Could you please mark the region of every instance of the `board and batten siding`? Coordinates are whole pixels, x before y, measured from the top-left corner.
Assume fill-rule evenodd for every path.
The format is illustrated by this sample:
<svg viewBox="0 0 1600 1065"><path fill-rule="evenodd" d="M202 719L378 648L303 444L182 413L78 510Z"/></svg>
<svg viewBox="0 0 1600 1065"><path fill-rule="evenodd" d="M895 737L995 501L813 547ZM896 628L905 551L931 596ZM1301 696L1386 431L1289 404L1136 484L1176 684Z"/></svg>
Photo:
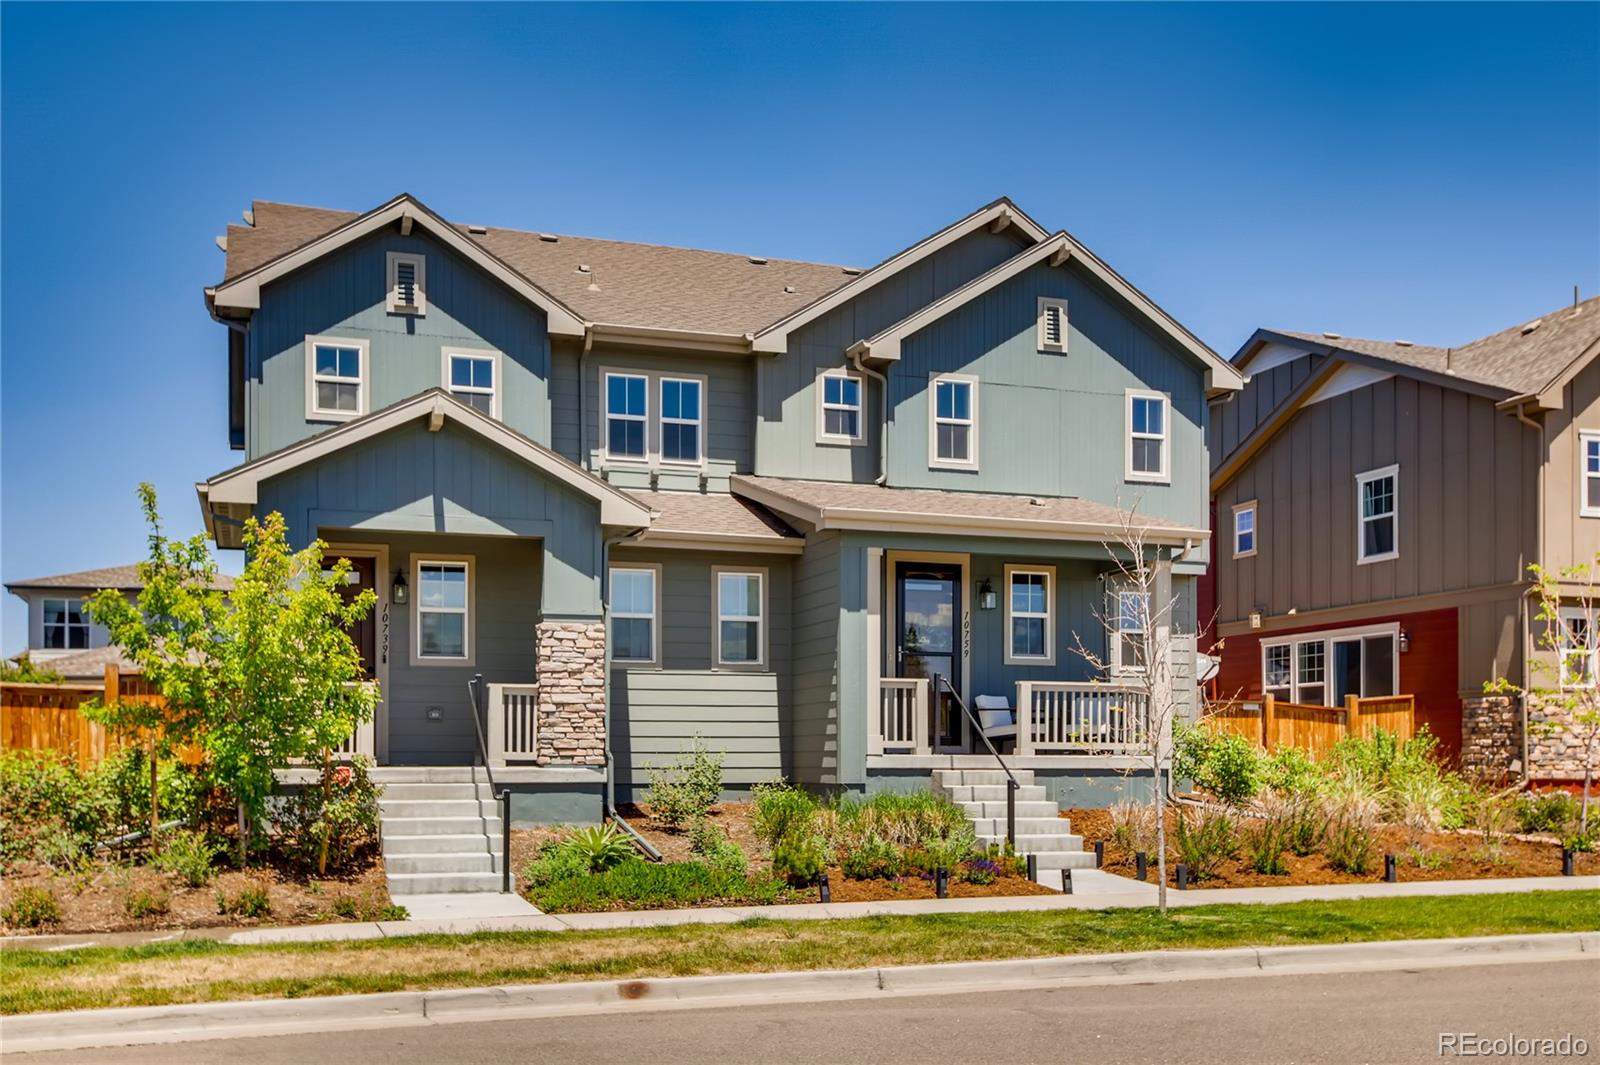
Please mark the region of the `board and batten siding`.
<svg viewBox="0 0 1600 1065"><path fill-rule="evenodd" d="M1070 262L1061 268L1040 263L918 331L903 342L901 360L890 368L891 415L888 472L892 486L1076 497L1138 509L1140 513L1203 528L1207 520L1207 478L1205 370L1195 359L1181 352ZM978 377L977 471L929 468L930 378L946 372ZM1126 480L1128 389L1160 391L1171 397L1170 485ZM1069 344L1065 354L1039 352L1036 340L1038 298L1048 296L1068 299Z"/></svg>
<svg viewBox="0 0 1600 1065"><path fill-rule="evenodd" d="M855 342L870 337L1018 254L1027 244L1010 233L993 234L984 230L968 235L881 282L790 334L786 354L756 363L756 388L755 471L758 475L837 481L871 481L878 473L877 438L881 398L876 382L864 377L863 446L819 444L816 439L817 413L816 379L821 370L847 367L846 349Z"/></svg>
<svg viewBox="0 0 1600 1065"><path fill-rule="evenodd" d="M270 452L328 428L331 423L306 419L306 336L321 335L370 341L367 410L380 409L444 383L443 352L446 346L500 351L500 412L505 423L540 443L550 445L549 344L544 313L436 240L417 232L407 238L388 230L341 249L265 286L247 334L246 393L247 459ZM426 315L389 314L386 308L388 252L420 253L426 257Z"/></svg>
<svg viewBox="0 0 1600 1065"><path fill-rule="evenodd" d="M789 697L791 652L791 563L785 556L613 547L611 564L646 563L661 565L660 668L616 665L611 672L611 742L618 784L639 789L648 783L647 769L670 764L692 748L697 735L711 752L725 752L723 780L732 789L785 776L783 711ZM715 667L713 567L766 569L768 586L767 662L759 669Z"/></svg>
<svg viewBox="0 0 1600 1065"><path fill-rule="evenodd" d="M1248 375L1244 388L1211 403L1208 431L1208 449L1213 465L1220 464L1301 385L1321 368L1327 357L1285 348L1281 345L1267 345L1244 370Z"/></svg>
<svg viewBox="0 0 1600 1065"><path fill-rule="evenodd" d="M451 423L432 433L422 419L353 445L262 483L255 512L262 515L274 510L284 514L292 547L304 547L322 528L510 536L540 539L544 555L541 610L547 618L598 618L601 546L598 503L548 478L523 461Z"/></svg>
<svg viewBox="0 0 1600 1065"><path fill-rule="evenodd" d="M1544 564L1552 571L1575 565L1587 565L1594 569L1600 549L1600 517L1584 517L1581 512L1584 487L1582 430L1600 431L1600 362L1593 362L1575 376L1563 391L1563 407L1545 414L1546 482Z"/></svg>

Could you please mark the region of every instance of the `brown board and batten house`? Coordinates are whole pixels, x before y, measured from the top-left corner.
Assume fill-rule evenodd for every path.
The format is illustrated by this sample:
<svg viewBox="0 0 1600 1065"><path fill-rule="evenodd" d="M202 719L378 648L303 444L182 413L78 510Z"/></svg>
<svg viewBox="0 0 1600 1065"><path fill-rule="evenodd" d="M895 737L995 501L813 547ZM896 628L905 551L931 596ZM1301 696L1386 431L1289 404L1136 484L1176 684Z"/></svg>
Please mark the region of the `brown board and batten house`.
<svg viewBox="0 0 1600 1065"><path fill-rule="evenodd" d="M1507 698L1484 696L1484 682L1503 676L1526 686L1538 644L1528 567L1536 562L1553 569L1594 560L1600 546L1600 301L1590 298L1457 348L1259 329L1232 359L1247 380L1242 392L1213 400L1209 429L1215 559L1200 606L1221 642L1218 696L1340 706L1347 695L1414 694L1419 724L1427 724L1447 753L1469 765L1526 770L1534 779L1565 780L1574 768L1566 740L1529 735L1523 709Z"/></svg>

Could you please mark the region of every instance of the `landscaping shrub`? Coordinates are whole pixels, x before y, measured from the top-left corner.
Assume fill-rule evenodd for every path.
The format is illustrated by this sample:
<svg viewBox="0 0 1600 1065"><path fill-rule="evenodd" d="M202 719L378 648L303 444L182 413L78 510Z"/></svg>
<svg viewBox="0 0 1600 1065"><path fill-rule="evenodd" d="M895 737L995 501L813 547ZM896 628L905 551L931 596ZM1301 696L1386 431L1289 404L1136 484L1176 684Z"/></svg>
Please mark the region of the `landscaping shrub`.
<svg viewBox="0 0 1600 1065"><path fill-rule="evenodd" d="M1198 787L1215 735L1211 730L1182 719L1172 721L1171 729L1173 748L1171 772L1174 781L1187 781Z"/></svg>
<svg viewBox="0 0 1600 1065"><path fill-rule="evenodd" d="M1112 842L1118 849L1130 854L1141 853L1154 854L1157 843L1157 810L1149 804L1128 799L1123 799L1114 804L1109 811L1112 827Z"/></svg>
<svg viewBox="0 0 1600 1065"><path fill-rule="evenodd" d="M1257 796L1254 807L1259 816L1249 821L1241 834L1245 852L1253 869L1262 875L1285 875L1289 871L1283 856L1290 845L1290 838L1296 826L1296 799L1268 789Z"/></svg>
<svg viewBox="0 0 1600 1065"><path fill-rule="evenodd" d="M217 895L218 914L253 918L269 916L271 912L270 900L266 888L261 885L253 885L244 888L231 896L219 891Z"/></svg>
<svg viewBox="0 0 1600 1065"><path fill-rule="evenodd" d="M1297 856L1304 857L1314 853L1321 847L1326 831L1326 823L1323 816L1323 800L1316 791L1302 791L1286 795L1287 808L1284 813L1288 822L1286 841L1289 850Z"/></svg>
<svg viewBox="0 0 1600 1065"><path fill-rule="evenodd" d="M608 823L583 829L557 844L558 848L573 854L576 863L581 863L583 873L598 873L614 867L631 857L634 853L631 839L625 832L613 824Z"/></svg>
<svg viewBox="0 0 1600 1065"><path fill-rule="evenodd" d="M125 912L130 918L141 919L152 916L164 915L170 912L170 896L163 890L135 889L127 894L124 901Z"/></svg>
<svg viewBox="0 0 1600 1065"><path fill-rule="evenodd" d="M49 825L41 828L35 836L30 858L58 872L66 872L81 868L89 863L89 853L86 840L59 825Z"/></svg>
<svg viewBox="0 0 1600 1065"><path fill-rule="evenodd" d="M589 871L588 859L582 853L563 847L559 841L550 841L542 845L538 856L526 865L523 874L523 884L529 888L541 888L558 881L588 875Z"/></svg>
<svg viewBox="0 0 1600 1065"><path fill-rule="evenodd" d="M562 879L529 892L536 906L549 912L562 912L612 909L621 904L629 908L654 908L715 902L738 903L770 903L778 900L783 886L773 878L755 880L714 869L700 862L652 863L632 858L604 872L591 876Z"/></svg>
<svg viewBox="0 0 1600 1065"><path fill-rule="evenodd" d="M979 847L975 828L970 821L965 821L947 835L923 840L919 847L906 854L908 866L914 863L918 869L930 871L939 868L954 870L963 862L978 855Z"/></svg>
<svg viewBox="0 0 1600 1065"><path fill-rule="evenodd" d="M35 928L59 922L61 916L59 904L53 893L44 887L29 886L18 890L0 913L6 924L17 927Z"/></svg>
<svg viewBox="0 0 1600 1065"><path fill-rule="evenodd" d="M164 839L162 849L151 861L156 868L181 878L191 889L201 887L210 881L214 872L214 862L219 850L203 833L192 831L179 831L170 834Z"/></svg>
<svg viewBox="0 0 1600 1065"><path fill-rule="evenodd" d="M1514 823L1515 811L1511 797L1507 793L1483 789L1474 793L1467 807L1467 827L1480 833L1482 842L1477 855L1483 860L1495 864L1504 861L1504 837Z"/></svg>
<svg viewBox="0 0 1600 1065"><path fill-rule="evenodd" d="M757 839L770 848L775 848L779 842L796 834L815 834L820 806L814 796L803 790L781 782L756 785L752 790L754 809L752 827Z"/></svg>
<svg viewBox="0 0 1600 1065"><path fill-rule="evenodd" d="M333 915L344 919L370 921L395 921L406 920L409 915L405 907L395 905L371 896L361 897L350 895L340 895L333 900L330 911Z"/></svg>
<svg viewBox="0 0 1600 1065"><path fill-rule="evenodd" d="M35 857L35 851L43 837L51 837L44 851L59 860L70 849L81 851L107 834L113 819L113 804L105 787L110 772L81 771L75 762L50 751L10 750L0 754L0 861L8 868L19 860ZM106 764L121 764L119 760L107 759ZM62 841L64 836L72 841L70 846Z"/></svg>
<svg viewBox="0 0 1600 1065"><path fill-rule="evenodd" d="M1323 785L1323 772L1304 750L1296 747L1280 747L1260 760L1258 777L1261 785L1285 796L1318 793Z"/></svg>
<svg viewBox="0 0 1600 1065"><path fill-rule="evenodd" d="M1380 818L1379 803L1357 777L1341 781L1341 787L1327 798L1322 807L1325 829L1323 851L1331 867L1360 876L1370 870L1373 864Z"/></svg>
<svg viewBox="0 0 1600 1065"><path fill-rule="evenodd" d="M962 863L960 873L961 877L965 882L976 885L985 885L992 884L1001 875L1002 867L1000 862L991 858L975 858Z"/></svg>
<svg viewBox="0 0 1600 1065"><path fill-rule="evenodd" d="M349 764L325 764L318 781L300 788L282 803L274 818L276 833L273 843L276 849L299 868L324 874L351 868L378 843L378 787L370 780L368 761L358 757Z"/></svg>
<svg viewBox="0 0 1600 1065"><path fill-rule="evenodd" d="M724 753L709 754L701 737L696 735L692 751L664 769L652 766L648 771L649 786L645 800L654 819L668 826L688 824L702 818L719 799L722 791L722 769L725 758Z"/></svg>
<svg viewBox="0 0 1600 1065"><path fill-rule="evenodd" d="M1261 786L1263 754L1253 742L1233 733L1217 734L1199 726L1174 723L1174 779L1190 781L1196 786L1231 804L1240 804L1249 800Z"/></svg>
<svg viewBox="0 0 1600 1065"><path fill-rule="evenodd" d="M812 883L823 871L827 863L827 853L825 841L820 834L793 831L772 848L772 871L792 884Z"/></svg>
<svg viewBox="0 0 1600 1065"><path fill-rule="evenodd" d="M926 791L905 793L880 793L855 806L853 818L863 836L874 836L903 847L915 845L931 839L943 839L971 824L962 808L945 798Z"/></svg>
<svg viewBox="0 0 1600 1065"><path fill-rule="evenodd" d="M728 837L725 831L703 819L693 826L690 833L690 850L702 861L714 870L743 875L748 871L748 861L742 849Z"/></svg>
<svg viewBox="0 0 1600 1065"><path fill-rule="evenodd" d="M1557 790L1541 794L1523 794L1516 802L1515 813L1520 831L1526 833L1563 833L1579 818L1579 802L1566 792Z"/></svg>
<svg viewBox="0 0 1600 1065"><path fill-rule="evenodd" d="M888 879L900 876L905 869L905 860L901 849L887 840L875 836L861 841L843 853L840 858L840 869L847 878L860 880L873 879Z"/></svg>
<svg viewBox="0 0 1600 1065"><path fill-rule="evenodd" d="M1233 818L1223 811L1203 810L1196 814L1188 810L1180 812L1176 822L1175 842L1178 859L1189 868L1190 877L1197 882L1215 876L1224 861L1235 856L1238 851L1238 840Z"/></svg>

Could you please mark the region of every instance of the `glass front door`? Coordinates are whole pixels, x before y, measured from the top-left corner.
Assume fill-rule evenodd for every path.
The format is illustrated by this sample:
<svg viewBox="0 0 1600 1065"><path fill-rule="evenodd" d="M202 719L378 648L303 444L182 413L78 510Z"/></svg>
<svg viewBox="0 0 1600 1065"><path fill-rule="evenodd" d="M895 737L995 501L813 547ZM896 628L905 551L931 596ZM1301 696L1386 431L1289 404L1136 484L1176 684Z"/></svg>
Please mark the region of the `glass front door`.
<svg viewBox="0 0 1600 1065"><path fill-rule="evenodd" d="M895 572L897 612L895 650L896 676L921 678L946 677L958 692L962 688L960 642L962 628L961 575L960 566L899 562ZM965 751L965 723L960 710L943 687L932 693L934 719L931 733L936 750Z"/></svg>

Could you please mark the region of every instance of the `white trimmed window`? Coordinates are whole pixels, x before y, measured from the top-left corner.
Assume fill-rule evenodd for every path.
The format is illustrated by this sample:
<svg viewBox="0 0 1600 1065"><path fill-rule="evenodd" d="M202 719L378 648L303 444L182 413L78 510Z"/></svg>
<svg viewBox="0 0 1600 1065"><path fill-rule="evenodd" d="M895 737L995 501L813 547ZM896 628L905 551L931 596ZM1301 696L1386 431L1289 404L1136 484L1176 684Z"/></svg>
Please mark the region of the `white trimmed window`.
<svg viewBox="0 0 1600 1065"><path fill-rule="evenodd" d="M426 661L470 662L470 600L471 596L469 564L466 560L438 560L419 558L416 563L416 608L417 624L415 658Z"/></svg>
<svg viewBox="0 0 1600 1065"><path fill-rule="evenodd" d="M1263 646L1263 687L1265 695L1270 695L1279 700L1293 702L1292 644L1285 643Z"/></svg>
<svg viewBox="0 0 1600 1065"><path fill-rule="evenodd" d="M1326 705L1326 683L1327 647L1324 641L1318 639L1295 644L1295 697L1293 701L1299 704L1317 706Z"/></svg>
<svg viewBox="0 0 1600 1065"><path fill-rule="evenodd" d="M86 649L89 645L89 625L83 610L83 600L79 598L47 598L42 601L42 646L47 649Z"/></svg>
<svg viewBox="0 0 1600 1065"><path fill-rule="evenodd" d="M635 664L654 664L658 662L658 626L660 583L660 566L613 566L610 571L612 661L618 663Z"/></svg>
<svg viewBox="0 0 1600 1065"><path fill-rule="evenodd" d="M1145 669L1144 658L1146 653L1145 636L1150 607L1149 596L1135 589L1125 588L1115 591L1115 637L1112 648L1113 672L1141 672Z"/></svg>
<svg viewBox="0 0 1600 1065"><path fill-rule="evenodd" d="M1580 515L1586 517L1600 517L1600 430L1581 430L1579 434L1581 454L1580 503Z"/></svg>
<svg viewBox="0 0 1600 1065"><path fill-rule="evenodd" d="M1126 480L1134 481L1168 483L1170 479L1170 450L1169 443L1170 425L1168 397L1164 393L1129 390L1126 395Z"/></svg>
<svg viewBox="0 0 1600 1065"><path fill-rule="evenodd" d="M1037 347L1040 352L1067 354L1068 336L1067 302L1064 298L1039 297L1038 302L1037 335Z"/></svg>
<svg viewBox="0 0 1600 1065"><path fill-rule="evenodd" d="M717 660L718 666L761 666L765 660L765 637L766 575L764 571L748 571L719 568L713 570L716 592L716 631Z"/></svg>
<svg viewBox="0 0 1600 1065"><path fill-rule="evenodd" d="M1357 475L1358 539L1358 563L1362 564L1398 558L1397 525L1398 491L1398 465L1393 465Z"/></svg>
<svg viewBox="0 0 1600 1065"><path fill-rule="evenodd" d="M1264 693L1283 701L1304 705L1341 707L1349 695L1364 698L1388 696L1398 693L1398 654L1402 632L1397 622L1375 626L1300 634L1262 643L1262 685Z"/></svg>
<svg viewBox="0 0 1600 1065"><path fill-rule="evenodd" d="M978 378L965 375L947 374L930 378L930 399L933 416L930 420L930 467L976 469L978 464L977 436L978 428Z"/></svg>
<svg viewBox="0 0 1600 1065"><path fill-rule="evenodd" d="M648 378L644 375L617 373L606 373L604 377L606 410L606 458L634 461L647 461L648 423Z"/></svg>
<svg viewBox="0 0 1600 1065"><path fill-rule="evenodd" d="M661 460L665 463L699 465L702 459L702 382L698 379L662 377L660 381Z"/></svg>
<svg viewBox="0 0 1600 1065"><path fill-rule="evenodd" d="M841 369L825 370L818 378L818 443L858 444L863 442L863 386L860 376Z"/></svg>
<svg viewBox="0 0 1600 1065"><path fill-rule="evenodd" d="M389 313L419 316L426 314L426 296L425 257L421 254L389 252L387 256L387 309Z"/></svg>
<svg viewBox="0 0 1600 1065"><path fill-rule="evenodd" d="M368 341L330 337L307 337L305 344L307 355L307 420L328 421L348 420L365 413L367 408L369 346Z"/></svg>
<svg viewBox="0 0 1600 1065"><path fill-rule="evenodd" d="M1054 594L1054 567L1009 566L1005 567L1005 581L1007 590L1005 620L1007 639L1005 664L1053 665L1055 661L1053 612Z"/></svg>
<svg viewBox="0 0 1600 1065"><path fill-rule="evenodd" d="M1256 500L1236 505L1233 509L1233 533L1234 539L1233 558L1251 557L1257 553L1257 523L1258 505Z"/></svg>
<svg viewBox="0 0 1600 1065"><path fill-rule="evenodd" d="M448 392L456 398L491 417L500 418L499 390L498 392L500 360L498 352L465 349L447 350L444 354L444 385Z"/></svg>
<svg viewBox="0 0 1600 1065"><path fill-rule="evenodd" d="M1559 612L1560 620L1559 640L1560 648L1560 686L1565 689L1594 687L1600 670L1597 660L1600 656L1600 648L1596 641L1593 620L1589 611L1581 607L1562 607Z"/></svg>

